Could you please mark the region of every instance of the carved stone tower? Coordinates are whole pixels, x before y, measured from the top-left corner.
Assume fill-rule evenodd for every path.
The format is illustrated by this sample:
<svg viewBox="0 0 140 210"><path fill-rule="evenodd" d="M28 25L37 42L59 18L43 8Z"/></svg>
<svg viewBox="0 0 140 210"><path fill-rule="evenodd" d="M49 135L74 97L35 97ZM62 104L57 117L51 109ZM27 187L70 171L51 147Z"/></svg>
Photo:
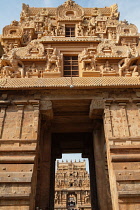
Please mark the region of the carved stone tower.
<svg viewBox="0 0 140 210"><path fill-rule="evenodd" d="M86 162L74 162L70 161L72 162L57 162L57 170L55 176L55 200L54 198L55 205L55 209L72 210L91 210L90 193L90 184L89 175L87 171L86 170Z"/></svg>
<svg viewBox="0 0 140 210"><path fill-rule="evenodd" d="M20 21L14 21L9 25L4 27L1 42L4 52L0 60L0 177L0 210L54 210L55 159L61 158L62 153L82 153L83 158L89 158L91 206L91 210L140 210L140 204L140 80L140 49L139 34L136 26L125 21L120 21L117 4L103 8L83 8L72 0L68 0L56 8L36 8L23 4ZM74 199L72 194L68 199Z"/></svg>

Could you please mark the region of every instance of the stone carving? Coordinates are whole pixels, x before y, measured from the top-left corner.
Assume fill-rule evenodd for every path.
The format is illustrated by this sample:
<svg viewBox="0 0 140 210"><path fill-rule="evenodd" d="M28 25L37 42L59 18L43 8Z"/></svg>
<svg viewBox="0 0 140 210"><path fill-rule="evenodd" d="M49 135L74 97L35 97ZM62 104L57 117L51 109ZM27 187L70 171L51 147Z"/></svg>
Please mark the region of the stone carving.
<svg viewBox="0 0 140 210"><path fill-rule="evenodd" d="M2 57L2 63L1 74L1 78L5 77L16 78L24 77L24 65L22 61L18 59L17 59L16 55L16 51L13 51L11 55L12 56L10 56L7 58ZM9 63L8 64L8 65L5 64Z"/></svg>
<svg viewBox="0 0 140 210"><path fill-rule="evenodd" d="M133 24L129 24L125 22L126 23L123 22L117 26L117 32L118 34L128 36L129 35L133 36L138 35L138 31L137 27Z"/></svg>
<svg viewBox="0 0 140 210"><path fill-rule="evenodd" d="M49 36L54 36L55 34L55 27L51 24L53 23L49 23L47 29L44 33L44 35Z"/></svg>
<svg viewBox="0 0 140 210"><path fill-rule="evenodd" d="M91 25L91 20L88 24L87 34L85 35L90 36L95 36L97 34L95 32L96 30L92 24Z"/></svg>
<svg viewBox="0 0 140 210"><path fill-rule="evenodd" d="M33 77L40 77L41 74L40 73L39 69L37 68L35 63L33 63L31 67L27 69L29 70L26 71L26 75L28 78Z"/></svg>
<svg viewBox="0 0 140 210"><path fill-rule="evenodd" d="M94 53L92 50L84 49L80 55L79 53L79 62L83 63L82 64L82 70L87 71L94 71L96 66L95 62Z"/></svg>
<svg viewBox="0 0 140 210"><path fill-rule="evenodd" d="M54 200L55 204L58 203L59 196L58 198L58 192L55 192L55 199Z"/></svg>
<svg viewBox="0 0 140 210"><path fill-rule="evenodd" d="M8 37L12 38L10 37L14 38L15 37L16 38L17 36L17 38L22 36L22 28L20 26L14 25L7 25L9 26L5 26L3 29L3 36L4 38Z"/></svg>
<svg viewBox="0 0 140 210"><path fill-rule="evenodd" d="M118 63L119 71L119 76L125 76L123 75L128 76L139 76L138 68L137 64L133 63L133 61L135 61L140 57L132 57L130 52L129 52L127 57L123 59Z"/></svg>
<svg viewBox="0 0 140 210"><path fill-rule="evenodd" d="M114 57L117 56L118 52L116 51L118 50L114 43L114 42L107 40L105 40L99 44L97 48L97 56L105 56L106 58L106 56L110 57Z"/></svg>
<svg viewBox="0 0 140 210"><path fill-rule="evenodd" d="M84 11L82 7L81 7L73 1L71 0L67 0L64 4L58 7L58 18L61 19L67 19L71 20L78 19L82 19L83 14L84 16Z"/></svg>
<svg viewBox="0 0 140 210"><path fill-rule="evenodd" d="M0 78L0 84L1 86L5 86L7 82L7 79L6 78L2 78L1 80Z"/></svg>
<svg viewBox="0 0 140 210"><path fill-rule="evenodd" d="M30 42L26 48L26 56L35 56L42 57L44 54L44 46L42 44L35 40L35 41Z"/></svg>
<svg viewBox="0 0 140 210"><path fill-rule="evenodd" d="M115 29L109 28L108 31L108 38L112 40L116 40L117 38L117 34Z"/></svg>
<svg viewBox="0 0 140 210"><path fill-rule="evenodd" d="M60 54L56 49L55 47L55 49L51 50L53 49L48 49L47 56L47 62L45 71L48 72L60 72L61 62L61 58Z"/></svg>
<svg viewBox="0 0 140 210"><path fill-rule="evenodd" d="M118 6L119 5L115 4L111 6L111 15L114 19L118 19L119 17Z"/></svg>
<svg viewBox="0 0 140 210"><path fill-rule="evenodd" d="M85 205L86 204L90 203L90 196L88 192L87 190L84 198Z"/></svg>
<svg viewBox="0 0 140 210"><path fill-rule="evenodd" d="M81 21L77 26L77 35L79 36L83 36L84 34L84 26L83 28Z"/></svg>
<svg viewBox="0 0 140 210"><path fill-rule="evenodd" d="M31 29L25 29L22 36L22 42L23 44L27 44L32 40L33 30Z"/></svg>
<svg viewBox="0 0 140 210"><path fill-rule="evenodd" d="M107 76L112 75L116 76L117 75L116 70L115 70L113 65L110 65L109 61L107 60L105 64L102 66L101 67L101 72L102 76L109 75Z"/></svg>
<svg viewBox="0 0 140 210"><path fill-rule="evenodd" d="M98 21L97 24L96 29L96 33L105 33L106 31L106 22L104 21Z"/></svg>
<svg viewBox="0 0 140 210"><path fill-rule="evenodd" d="M59 21L58 23L55 30L55 35L58 36L64 36L65 32L64 30L64 26L60 25Z"/></svg>
<svg viewBox="0 0 140 210"><path fill-rule="evenodd" d="M22 11L20 15L20 19L21 21L25 21L29 20L29 5L27 5L23 3L22 6Z"/></svg>

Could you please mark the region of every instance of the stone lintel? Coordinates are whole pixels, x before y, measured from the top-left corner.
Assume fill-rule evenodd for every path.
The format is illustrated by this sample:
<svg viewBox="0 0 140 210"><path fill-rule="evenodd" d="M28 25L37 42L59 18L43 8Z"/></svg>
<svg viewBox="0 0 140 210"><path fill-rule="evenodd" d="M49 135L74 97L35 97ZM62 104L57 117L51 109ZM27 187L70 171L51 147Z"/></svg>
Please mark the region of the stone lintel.
<svg viewBox="0 0 140 210"><path fill-rule="evenodd" d="M128 198L132 198L130 197L134 198L133 197L135 198L136 197L140 197L140 191L118 191L118 194L119 198L126 198L124 197Z"/></svg>
<svg viewBox="0 0 140 210"><path fill-rule="evenodd" d="M140 103L140 98L133 98L132 101L138 103Z"/></svg>
<svg viewBox="0 0 140 210"><path fill-rule="evenodd" d="M125 103L124 104L129 102L131 100L128 98L117 98L116 97L115 102L118 102L119 104L123 103L121 104Z"/></svg>
<svg viewBox="0 0 140 210"><path fill-rule="evenodd" d="M0 107L7 107L10 103L10 101L8 100L0 100Z"/></svg>
<svg viewBox="0 0 140 210"><path fill-rule="evenodd" d="M126 154L128 155L124 154L125 155L122 154L120 155L112 155L112 162L140 162L140 154Z"/></svg>

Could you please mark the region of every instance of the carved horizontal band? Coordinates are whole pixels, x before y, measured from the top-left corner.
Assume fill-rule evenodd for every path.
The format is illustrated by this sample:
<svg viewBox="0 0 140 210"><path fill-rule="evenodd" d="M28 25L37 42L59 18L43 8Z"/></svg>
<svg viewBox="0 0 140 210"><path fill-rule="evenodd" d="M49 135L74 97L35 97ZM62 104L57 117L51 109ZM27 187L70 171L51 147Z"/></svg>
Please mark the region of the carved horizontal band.
<svg viewBox="0 0 140 210"><path fill-rule="evenodd" d="M60 78L21 78L15 79L17 78L9 79L0 79L0 89L14 89L25 88L29 89L32 88L84 88L101 88L120 87L140 87L140 81L139 77L94 77L89 77L81 78L83 77L77 78L68 78L62 77Z"/></svg>

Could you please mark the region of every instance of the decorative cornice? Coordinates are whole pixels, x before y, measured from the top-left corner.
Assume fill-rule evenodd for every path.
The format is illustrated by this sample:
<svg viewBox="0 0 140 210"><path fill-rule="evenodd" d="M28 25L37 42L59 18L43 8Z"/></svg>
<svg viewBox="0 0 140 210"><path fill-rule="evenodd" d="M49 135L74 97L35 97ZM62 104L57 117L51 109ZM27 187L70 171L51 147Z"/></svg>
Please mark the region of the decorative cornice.
<svg viewBox="0 0 140 210"><path fill-rule="evenodd" d="M11 89L9 90L16 89L40 89L44 88L48 89L52 88L54 89L63 88L67 88L67 89L71 88L76 89L78 88L83 89L88 88L86 89L103 88L126 88L124 87L131 88L140 88L140 78L138 77L88 77L72 78L72 80L73 86L71 87L71 78L62 77L58 78L12 78L13 79L7 78L5 84L3 83L1 83L1 80L3 81L4 79L0 79L0 87L1 91L3 89Z"/></svg>

